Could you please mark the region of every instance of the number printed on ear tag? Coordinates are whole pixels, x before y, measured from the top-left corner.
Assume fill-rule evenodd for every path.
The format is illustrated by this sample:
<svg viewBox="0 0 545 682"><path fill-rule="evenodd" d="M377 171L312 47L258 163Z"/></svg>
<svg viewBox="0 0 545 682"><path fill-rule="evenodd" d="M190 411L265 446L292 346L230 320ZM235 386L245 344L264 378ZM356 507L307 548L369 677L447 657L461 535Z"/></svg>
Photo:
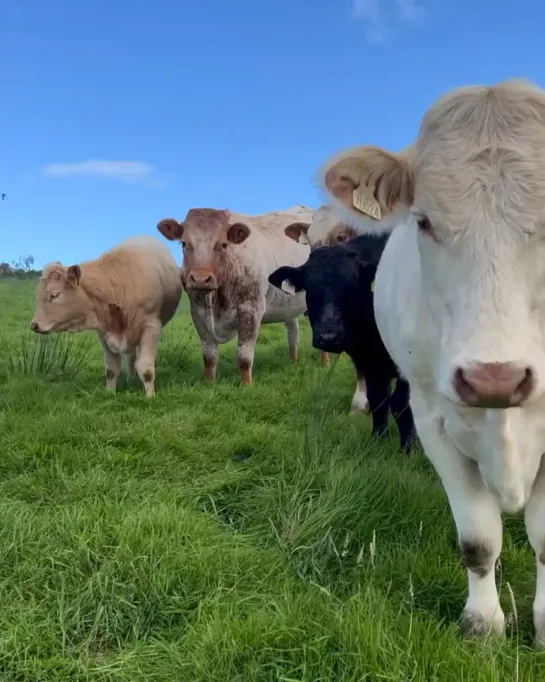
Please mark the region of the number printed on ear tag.
<svg viewBox="0 0 545 682"><path fill-rule="evenodd" d="M382 216L382 210L380 205L373 195L369 187L362 185L353 191L353 195L352 202L355 209L364 214L376 220L380 220Z"/></svg>

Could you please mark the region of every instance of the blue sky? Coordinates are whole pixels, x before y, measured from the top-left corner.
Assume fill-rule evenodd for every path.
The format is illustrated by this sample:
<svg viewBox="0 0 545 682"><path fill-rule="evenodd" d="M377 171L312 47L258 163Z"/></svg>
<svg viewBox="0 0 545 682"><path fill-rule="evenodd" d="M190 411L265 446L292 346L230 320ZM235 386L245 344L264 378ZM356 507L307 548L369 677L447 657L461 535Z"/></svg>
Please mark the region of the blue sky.
<svg viewBox="0 0 545 682"><path fill-rule="evenodd" d="M375 143L397 150L413 141L422 113L439 94L456 85L493 82L514 76L525 76L545 87L545 64L542 53L545 4L536 1L488 0L221 0L18 0L0 3L0 62L3 71L0 92L0 191L8 195L0 204L0 262L31 252L40 266L53 259L67 264L94 257L126 236L144 233L155 235L158 220L169 215L182 219L190 206L225 208L256 214L297 204L320 205L312 176L330 154L357 143ZM180 248L171 246L179 263Z"/></svg>

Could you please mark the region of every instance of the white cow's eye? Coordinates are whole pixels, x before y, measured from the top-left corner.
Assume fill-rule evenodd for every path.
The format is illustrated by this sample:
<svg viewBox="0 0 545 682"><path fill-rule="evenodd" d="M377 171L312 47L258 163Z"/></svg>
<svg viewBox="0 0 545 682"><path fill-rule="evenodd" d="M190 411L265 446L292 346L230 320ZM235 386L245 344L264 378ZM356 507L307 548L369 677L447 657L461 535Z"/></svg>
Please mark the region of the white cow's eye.
<svg viewBox="0 0 545 682"><path fill-rule="evenodd" d="M419 231L431 237L436 241L437 241L434 231L433 227L429 219L425 216L419 216L417 220Z"/></svg>

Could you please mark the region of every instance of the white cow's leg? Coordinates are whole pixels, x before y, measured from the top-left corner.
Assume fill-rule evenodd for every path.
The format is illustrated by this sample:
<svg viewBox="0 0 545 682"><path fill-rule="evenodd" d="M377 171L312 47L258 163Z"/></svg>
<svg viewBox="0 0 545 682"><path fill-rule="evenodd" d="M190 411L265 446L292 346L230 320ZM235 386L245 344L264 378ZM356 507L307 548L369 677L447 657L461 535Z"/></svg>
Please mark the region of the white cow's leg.
<svg viewBox="0 0 545 682"><path fill-rule="evenodd" d="M536 641L536 646L541 649L545 649L545 457L542 457L542 462L534 486L533 491L525 510L525 519L528 537L536 555L537 576L535 597L533 606Z"/></svg>
<svg viewBox="0 0 545 682"><path fill-rule="evenodd" d="M145 327L140 340L135 366L139 377L144 385L146 396L151 397L155 395L154 383L155 379L155 363L158 345L161 333L161 324L158 322L150 326Z"/></svg>
<svg viewBox="0 0 545 682"><path fill-rule="evenodd" d="M423 406L416 398L411 400L417 431L424 449L442 481L457 528L460 549L467 569L469 593L462 616L462 627L467 635L503 634L505 619L500 604L495 579L495 564L501 552L502 540L502 525L500 509L493 495L485 484L475 463L460 453L444 430L442 419L431 415L434 409L428 405L428 413L422 410Z"/></svg>
<svg viewBox="0 0 545 682"><path fill-rule="evenodd" d="M356 390L351 403L350 414L355 414L367 411L368 409L368 402L366 381L364 376L356 370L356 379L357 381Z"/></svg>
<svg viewBox="0 0 545 682"><path fill-rule="evenodd" d="M104 352L106 380L106 386L109 391L116 392L118 380L121 372L122 364L122 356L111 351L107 344L103 335L99 332L98 336Z"/></svg>
<svg viewBox="0 0 545 682"><path fill-rule="evenodd" d="M238 339L236 355L236 359L242 384L247 385L252 383L252 370L256 344L259 331L260 322L263 313L262 308L258 308L250 303L241 305L237 311Z"/></svg>
<svg viewBox="0 0 545 682"><path fill-rule="evenodd" d="M295 362L297 361L299 338L299 323L297 318L293 318L295 319L288 320L284 322L286 332L288 347L289 356L292 361Z"/></svg>

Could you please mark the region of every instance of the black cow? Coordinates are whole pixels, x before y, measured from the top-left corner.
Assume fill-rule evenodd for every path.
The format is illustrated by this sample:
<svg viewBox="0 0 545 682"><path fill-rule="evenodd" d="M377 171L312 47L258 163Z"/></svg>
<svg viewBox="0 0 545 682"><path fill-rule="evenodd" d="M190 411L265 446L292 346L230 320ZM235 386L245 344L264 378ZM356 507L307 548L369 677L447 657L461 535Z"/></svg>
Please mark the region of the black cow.
<svg viewBox="0 0 545 682"><path fill-rule="evenodd" d="M409 402L409 385L400 375L381 339L375 320L372 289L377 266L389 235L371 236L363 235L339 245L318 248L312 251L306 263L299 267L282 266L269 276L269 283L289 293L305 290L308 316L312 329L314 347L322 351L333 353L347 352L353 362L358 379L365 378L367 386L367 396L373 423L373 435L382 436L387 432L390 409L398 427L401 448L407 452L411 449L414 437L414 424ZM395 389L390 396L390 386L393 379L397 379Z"/></svg>

